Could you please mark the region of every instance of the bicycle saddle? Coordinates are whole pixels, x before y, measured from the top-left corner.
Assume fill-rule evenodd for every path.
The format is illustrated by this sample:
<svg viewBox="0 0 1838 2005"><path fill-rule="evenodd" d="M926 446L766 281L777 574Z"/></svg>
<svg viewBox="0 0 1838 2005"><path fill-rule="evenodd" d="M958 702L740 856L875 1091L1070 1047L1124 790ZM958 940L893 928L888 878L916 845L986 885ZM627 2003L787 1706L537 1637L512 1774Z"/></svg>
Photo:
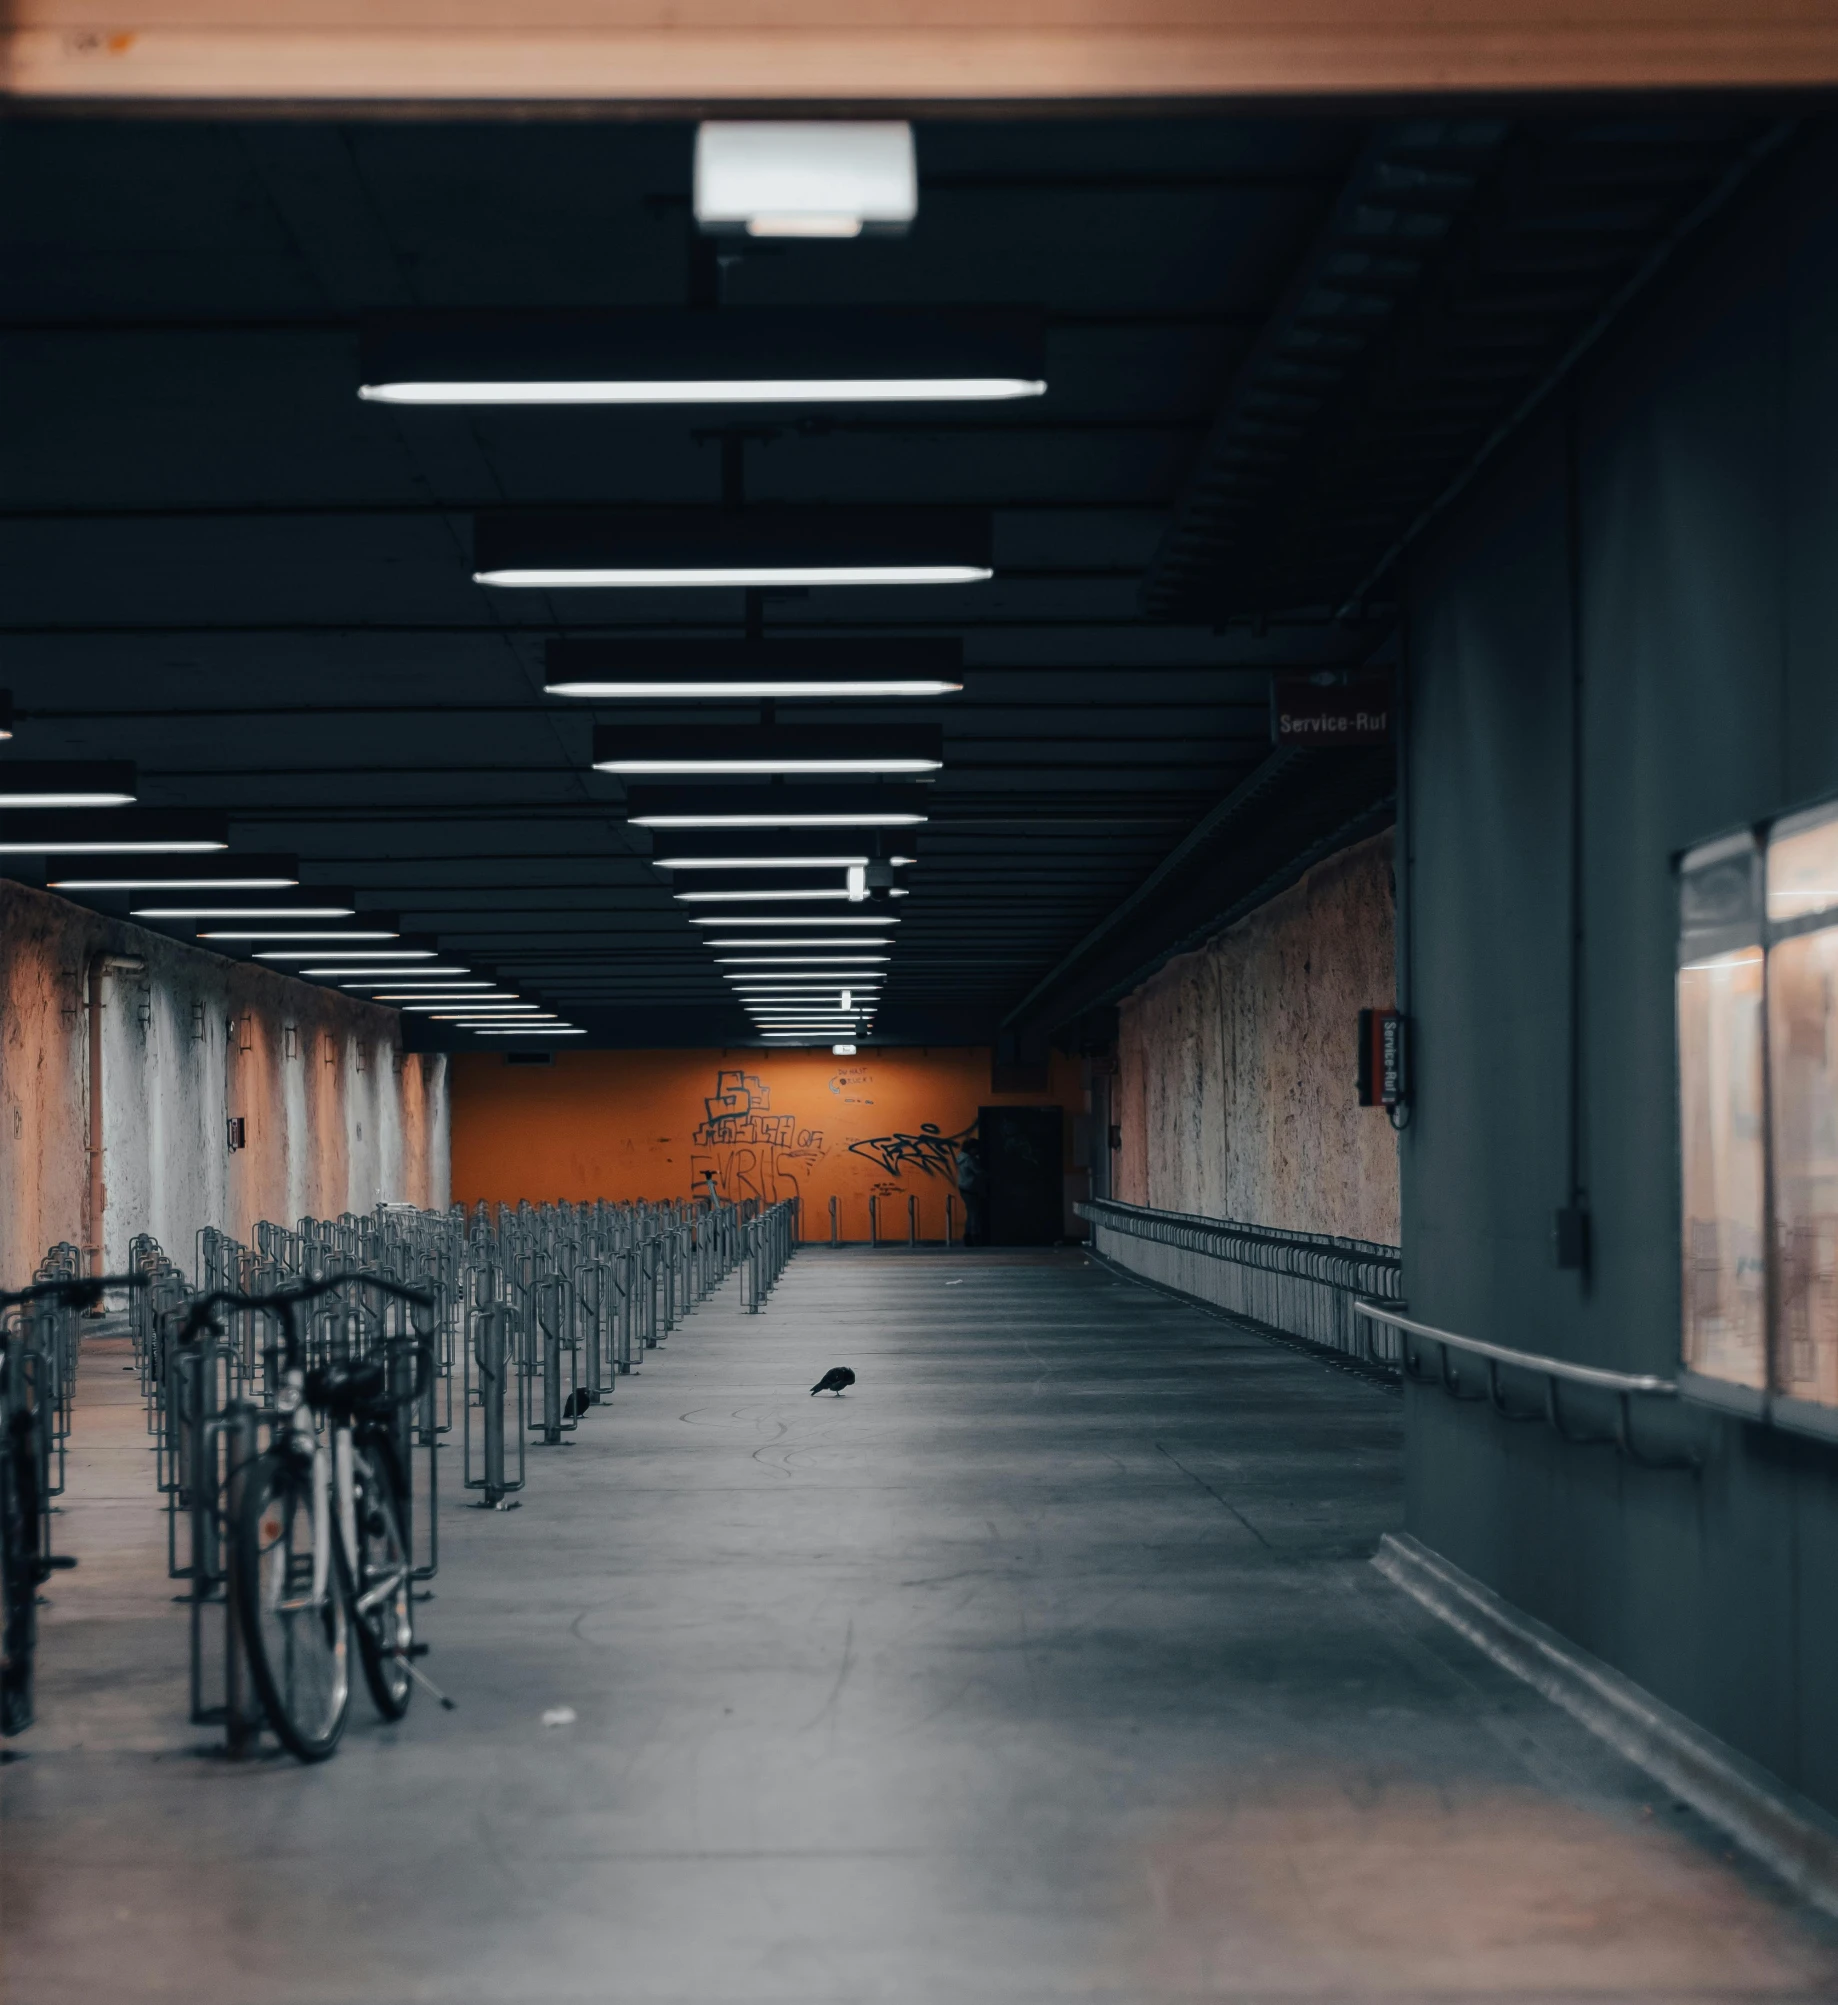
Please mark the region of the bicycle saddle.
<svg viewBox="0 0 1838 2005"><path fill-rule="evenodd" d="M305 1396L312 1406L337 1418L350 1419L361 1410L372 1407L382 1399L387 1384L384 1364L374 1360L335 1360L308 1371L305 1381Z"/></svg>

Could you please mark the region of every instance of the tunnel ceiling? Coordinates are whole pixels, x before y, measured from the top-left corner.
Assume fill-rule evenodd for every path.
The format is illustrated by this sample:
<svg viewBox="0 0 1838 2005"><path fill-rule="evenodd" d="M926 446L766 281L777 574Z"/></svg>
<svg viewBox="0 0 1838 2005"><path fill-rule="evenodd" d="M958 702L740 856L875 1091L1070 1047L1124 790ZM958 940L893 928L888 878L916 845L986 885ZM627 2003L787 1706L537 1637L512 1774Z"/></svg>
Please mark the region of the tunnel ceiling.
<svg viewBox="0 0 1838 2005"><path fill-rule="evenodd" d="M1271 755L1270 671L1358 666L1390 639L1388 560L1401 538L1634 279L1782 135L1771 117L1703 108L1621 117L1599 107L1585 119L1271 117L921 122L919 222L905 238L750 244L721 267L721 307L1025 306L1045 311L1047 395L1011 403L794 409L408 408L359 401L361 330L385 313L690 306L709 297L710 253L691 222L688 123L16 121L4 126L0 627L19 730L5 758L135 760L144 804L224 811L237 850L297 854L305 882L333 886L612 1043L739 1042L746 1025L611 775L591 770L595 725L757 727L758 704L599 705L544 693L546 641L741 639L749 608L740 590L500 591L473 582L475 518L619 508L667 525L739 500L751 519L798 507L990 510L994 578L964 585L824 589L754 602L754 629L770 641L959 641L965 690L936 700L781 702L775 725L943 727L878 1034L888 1041L948 1041L1061 1023L1341 832L1384 816L1390 762L1370 754Z"/></svg>

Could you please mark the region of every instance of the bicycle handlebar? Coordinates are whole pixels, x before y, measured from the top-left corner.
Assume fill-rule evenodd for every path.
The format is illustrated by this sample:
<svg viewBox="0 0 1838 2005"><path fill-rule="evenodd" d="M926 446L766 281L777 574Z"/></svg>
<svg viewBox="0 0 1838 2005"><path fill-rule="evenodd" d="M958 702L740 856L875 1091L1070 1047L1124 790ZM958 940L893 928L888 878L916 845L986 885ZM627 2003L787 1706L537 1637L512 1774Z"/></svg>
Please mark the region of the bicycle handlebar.
<svg viewBox="0 0 1838 2005"><path fill-rule="evenodd" d="M54 1299L69 1307L86 1308L93 1306L107 1290L140 1288L148 1284L144 1274L123 1275L62 1278L33 1284L20 1291L0 1291L0 1311L29 1304L38 1300Z"/></svg>

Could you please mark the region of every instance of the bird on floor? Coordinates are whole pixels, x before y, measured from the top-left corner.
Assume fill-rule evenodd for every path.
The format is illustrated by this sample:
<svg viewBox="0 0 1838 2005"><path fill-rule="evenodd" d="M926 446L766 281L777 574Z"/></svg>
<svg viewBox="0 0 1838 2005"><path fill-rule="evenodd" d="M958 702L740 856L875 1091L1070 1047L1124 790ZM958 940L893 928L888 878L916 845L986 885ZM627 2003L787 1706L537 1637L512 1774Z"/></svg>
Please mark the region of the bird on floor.
<svg viewBox="0 0 1838 2005"><path fill-rule="evenodd" d="M828 1371L811 1390L812 1396L827 1391L840 1398L845 1388L855 1383L856 1376L850 1368L836 1367Z"/></svg>
<svg viewBox="0 0 1838 2005"><path fill-rule="evenodd" d="M591 1402L590 1394L584 1389L577 1389L570 1392L564 1404L563 1417L564 1421L577 1419L584 1414Z"/></svg>

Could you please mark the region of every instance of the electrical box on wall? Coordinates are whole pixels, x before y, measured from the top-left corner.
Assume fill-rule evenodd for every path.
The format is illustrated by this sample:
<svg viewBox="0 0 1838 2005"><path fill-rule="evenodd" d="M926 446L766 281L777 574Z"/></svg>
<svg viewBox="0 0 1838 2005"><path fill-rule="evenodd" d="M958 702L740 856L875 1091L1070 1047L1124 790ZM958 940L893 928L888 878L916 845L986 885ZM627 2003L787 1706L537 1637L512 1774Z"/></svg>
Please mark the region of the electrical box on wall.
<svg viewBox="0 0 1838 2005"><path fill-rule="evenodd" d="M240 1151L246 1147L246 1117L227 1117L227 1147L230 1152Z"/></svg>
<svg viewBox="0 0 1838 2005"><path fill-rule="evenodd" d="M1370 1009L1359 1011L1357 1086L1359 1105L1391 1108L1404 1105L1408 1097L1407 1038L1408 1020L1395 1009Z"/></svg>

